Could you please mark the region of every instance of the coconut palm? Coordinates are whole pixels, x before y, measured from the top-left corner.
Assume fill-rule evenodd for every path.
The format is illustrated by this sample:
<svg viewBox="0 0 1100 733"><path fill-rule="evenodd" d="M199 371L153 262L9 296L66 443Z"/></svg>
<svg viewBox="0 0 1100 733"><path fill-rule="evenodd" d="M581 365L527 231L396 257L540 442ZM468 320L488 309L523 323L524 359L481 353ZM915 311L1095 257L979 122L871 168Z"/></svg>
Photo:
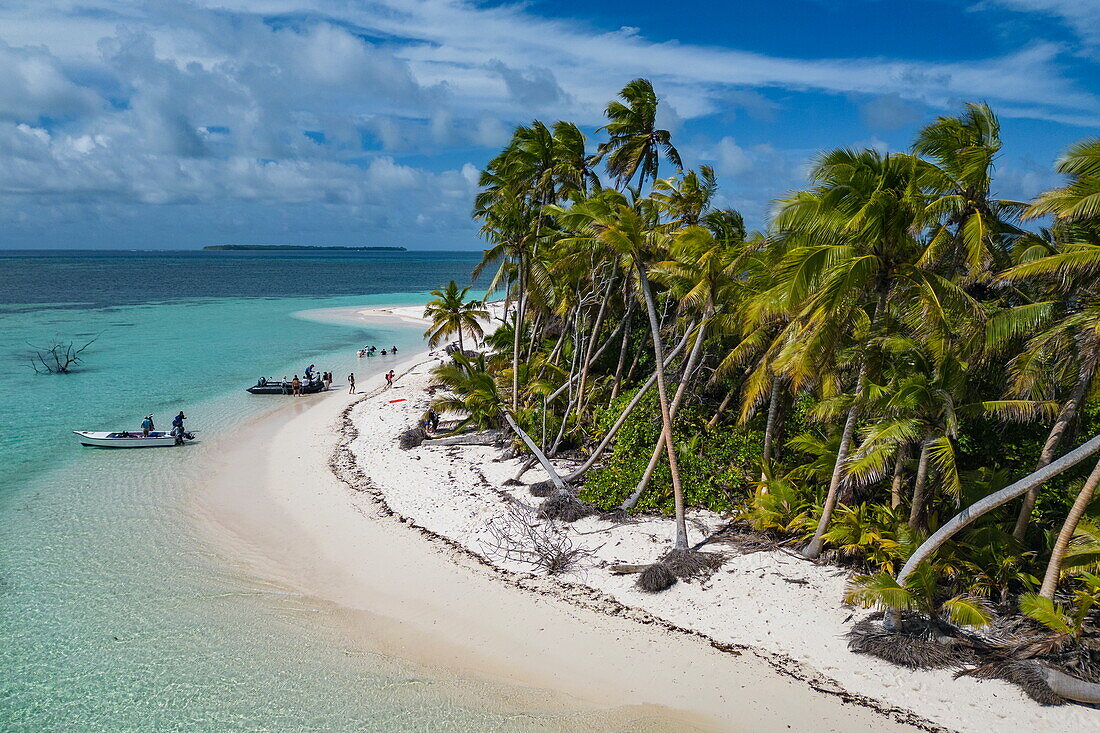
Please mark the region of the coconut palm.
<svg viewBox="0 0 1100 733"><path fill-rule="evenodd" d="M964 262L971 278L988 278L991 272L1007 266L1009 243L1022 233L1012 224L1027 205L1020 202L994 199L991 194L993 167L1001 146L999 121L988 105L970 103L958 116L942 116L920 130L913 146L913 153L922 156L926 169L924 184L931 195L926 205L927 211L936 221L922 263L946 262L951 269Z"/></svg>
<svg viewBox="0 0 1100 733"><path fill-rule="evenodd" d="M619 93L620 101L611 101L604 112L610 122L600 128L608 133L609 140L599 146L599 154L605 158L608 173L616 180L620 187L627 185L635 176L639 175L638 190L642 189L647 178L654 182L658 177L661 156L681 170L682 164L678 151L671 143L671 133L667 130L657 128L656 120L659 100L649 80L640 78L628 83Z"/></svg>
<svg viewBox="0 0 1100 733"><path fill-rule="evenodd" d="M637 285L642 294L648 316L656 368L656 380L662 420L662 439L666 445L673 490L675 510L675 550L687 550L687 537L683 494L673 437L670 407L663 367L665 356L654 294L650 281L649 266L661 257L668 244L668 234L657 221L657 212L649 199L631 202L619 191L606 190L566 210L558 208L553 212L565 229L576 233L577 238L603 248L629 262L633 267Z"/></svg>
<svg viewBox="0 0 1100 733"><path fill-rule="evenodd" d="M975 311L973 300L954 283L919 266L925 247L915 236L925 221L920 161L906 155L881 155L877 151L841 149L822 154L810 174L817 186L783 200L776 223L793 241L806 243L793 247L783 263L781 275L787 301L797 314L788 328L796 329L798 337L790 340L785 369L797 376L822 371L821 358L851 347L858 352L851 366L855 373L835 465L819 526L803 553L812 559L820 553L823 535L836 505L857 424L860 418L870 369L874 366L875 353L904 305L926 335L950 333L957 312Z"/></svg>
<svg viewBox="0 0 1100 733"><path fill-rule="evenodd" d="M453 335L457 335L460 353L464 351L463 333L468 332L475 340L485 334L480 322L488 319L489 315L482 302L477 300L465 300L471 286L460 289L453 279L444 288L431 291L435 299L426 304L424 316L430 319L433 325L424 333L431 347L435 347Z"/></svg>

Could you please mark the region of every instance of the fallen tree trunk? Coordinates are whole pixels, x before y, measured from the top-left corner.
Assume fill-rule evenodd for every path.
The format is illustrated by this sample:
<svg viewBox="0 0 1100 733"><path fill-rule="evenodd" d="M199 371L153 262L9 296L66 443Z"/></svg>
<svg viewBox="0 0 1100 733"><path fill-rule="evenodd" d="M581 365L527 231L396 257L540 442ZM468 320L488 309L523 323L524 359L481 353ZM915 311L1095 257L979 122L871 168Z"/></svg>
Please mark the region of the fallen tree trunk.
<svg viewBox="0 0 1100 733"><path fill-rule="evenodd" d="M1100 703L1100 684L1089 682L1069 675L1051 668L1039 665L1043 678L1054 693L1064 698L1083 703L1096 704Z"/></svg>
<svg viewBox="0 0 1100 733"><path fill-rule="evenodd" d="M983 515L1039 486L1051 478L1074 466L1100 450L1100 434L1087 442L1040 469L1001 490L987 496L964 509L941 527L919 546L906 563L898 575L897 582L903 584L919 563L931 556L952 536Z"/></svg>
<svg viewBox="0 0 1100 733"><path fill-rule="evenodd" d="M502 408L501 412L505 419L516 434L521 438L538 460L541 465L546 472L557 489L561 490L566 488L566 484L551 463L530 436L519 427L510 413Z"/></svg>
<svg viewBox="0 0 1100 733"><path fill-rule="evenodd" d="M443 446L466 445L496 445L505 439L504 431L498 430L490 430L445 437L435 438L429 438L423 441L422 445Z"/></svg>

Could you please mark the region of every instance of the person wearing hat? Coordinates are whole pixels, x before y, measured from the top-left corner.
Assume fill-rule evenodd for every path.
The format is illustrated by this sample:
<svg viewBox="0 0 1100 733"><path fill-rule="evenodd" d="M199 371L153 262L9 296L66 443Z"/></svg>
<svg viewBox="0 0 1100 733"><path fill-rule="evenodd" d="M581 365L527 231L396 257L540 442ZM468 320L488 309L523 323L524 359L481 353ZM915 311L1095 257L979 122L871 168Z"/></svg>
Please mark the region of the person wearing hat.
<svg viewBox="0 0 1100 733"><path fill-rule="evenodd" d="M143 437L149 437L150 432L154 430L153 414L148 414L141 424L142 431Z"/></svg>

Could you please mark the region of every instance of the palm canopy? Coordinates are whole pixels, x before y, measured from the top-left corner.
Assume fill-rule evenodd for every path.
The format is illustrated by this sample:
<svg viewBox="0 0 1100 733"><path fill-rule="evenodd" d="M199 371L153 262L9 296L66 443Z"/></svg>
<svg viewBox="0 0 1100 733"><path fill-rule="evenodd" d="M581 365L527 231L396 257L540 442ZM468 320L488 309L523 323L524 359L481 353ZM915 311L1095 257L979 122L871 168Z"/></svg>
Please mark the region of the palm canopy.
<svg viewBox="0 0 1100 733"><path fill-rule="evenodd" d="M1100 218L1100 137L1082 141L1072 146L1058 162L1057 171L1071 178L1068 184L1040 194L1027 212L1028 217L1036 217L1051 214L1061 221L1074 222Z"/></svg>
<svg viewBox="0 0 1100 733"><path fill-rule="evenodd" d="M913 146L913 153L922 157L921 163L926 169L922 182L929 194L925 211L935 223L924 264L964 262L971 277L986 277L992 269L1007 266L1011 240L1023 233L1012 224L1027 206L1023 203L992 198L991 188L995 160L1002 146L999 121L987 104L969 103L961 115L940 117L919 132Z"/></svg>
<svg viewBox="0 0 1100 733"><path fill-rule="evenodd" d="M605 111L609 122L600 129L607 132L610 139L599 147L600 154L606 157L607 172L622 186L629 183L635 175L639 175L639 190L644 184L645 179L657 180L660 161L663 157L679 169L683 168L679 153L671 141L671 131L657 128L656 122L659 100L649 79L638 78L628 83L619 93L620 101L610 101Z"/></svg>
<svg viewBox="0 0 1100 733"><path fill-rule="evenodd" d="M431 347L435 347L451 336L457 334L460 350L463 350L463 333L468 332L476 338L484 334L480 321L487 319L489 314L480 301L475 300L465 301L471 285L460 290L456 282L452 280L444 288L431 291L435 299L426 303L424 316L433 322L425 334Z"/></svg>

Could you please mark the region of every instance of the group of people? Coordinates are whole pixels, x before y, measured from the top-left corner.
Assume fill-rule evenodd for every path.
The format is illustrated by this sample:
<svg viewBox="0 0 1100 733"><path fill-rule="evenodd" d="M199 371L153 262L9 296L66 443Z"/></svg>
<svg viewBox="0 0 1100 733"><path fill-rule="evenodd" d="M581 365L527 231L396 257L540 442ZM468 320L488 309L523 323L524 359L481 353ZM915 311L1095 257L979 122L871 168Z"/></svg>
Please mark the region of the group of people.
<svg viewBox="0 0 1100 733"><path fill-rule="evenodd" d="M372 345L371 346L362 348L356 353L359 358L365 357L373 357L378 350L376 346ZM396 346L392 346L390 350L382 349L380 353L382 356L395 355L399 352Z"/></svg>
<svg viewBox="0 0 1100 733"><path fill-rule="evenodd" d="M349 394L356 394L356 384L354 371L348 375L347 380L349 384ZM387 384L386 388L392 388L396 376L394 370L391 370L384 375Z"/></svg>
<svg viewBox="0 0 1100 733"><path fill-rule="evenodd" d="M182 410L171 420L172 429L169 434L175 438L177 444L182 444L186 433L184 427L184 420L187 419ZM145 416L141 423L141 437L150 437L155 432L154 415L151 413ZM129 433L122 433L132 437L138 437Z"/></svg>

